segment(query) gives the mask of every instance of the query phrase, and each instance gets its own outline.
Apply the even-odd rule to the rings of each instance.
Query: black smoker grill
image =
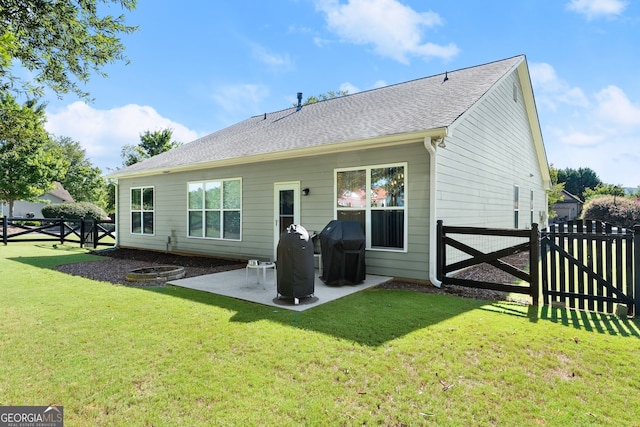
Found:
[[[349,284],[353,285],[361,283],[365,280],[366,273],[365,266],[365,237],[360,223],[356,221],[342,221],[334,220],[327,224],[320,234],[320,239],[323,269],[323,274],[321,278],[327,285],[340,285]]]
[[[305,228],[299,225],[293,224],[288,227],[286,231],[281,234],[277,248],[277,288],[278,296],[292,297],[296,304],[298,298],[314,295],[315,276],[314,261],[314,245]]]

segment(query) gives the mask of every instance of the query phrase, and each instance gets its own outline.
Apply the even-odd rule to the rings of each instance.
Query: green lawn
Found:
[[[0,247],[0,405],[62,405],[65,411],[65,426],[161,426],[240,425],[301,426],[419,425],[580,426],[595,425],[640,426],[640,322],[615,317],[554,309],[531,310],[515,303],[492,303],[448,296],[391,290],[369,290],[302,312],[293,312],[179,288],[130,288],[69,276],[50,269],[57,264],[98,259],[74,247],[14,243]]]

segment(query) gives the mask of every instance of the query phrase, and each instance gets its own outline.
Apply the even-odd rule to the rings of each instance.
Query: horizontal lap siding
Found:
[[[487,95],[484,101],[461,119],[452,130],[452,136],[446,138],[446,148],[437,150],[438,176],[437,208],[438,218],[444,220],[445,225],[510,228],[514,225],[513,193],[515,184],[520,187],[519,228],[531,227],[530,214],[530,190],[534,190],[534,222],[544,222],[546,216],[540,219],[540,214],[546,215],[546,195],[543,185],[543,181],[517,76],[515,72]],[[518,87],[517,102],[513,97],[513,83]]]
[[[119,242],[121,246],[158,250],[166,250],[167,237],[171,236],[170,251],[236,258],[272,259],[274,244],[274,183],[299,181],[301,189],[310,188],[309,196],[301,196],[301,223],[307,230],[319,232],[334,218],[334,169],[401,162],[408,162],[408,205],[410,209],[408,217],[409,232],[408,253],[366,251],[367,273],[421,279],[427,279],[428,241],[429,157],[422,143],[412,143],[385,149],[371,149],[315,157],[171,174],[141,178],[120,180],[119,215]],[[242,238],[241,242],[187,238],[187,182],[229,178],[242,177]],[[156,232],[154,236],[130,235],[129,230],[130,203],[129,198],[130,187],[155,185]]]

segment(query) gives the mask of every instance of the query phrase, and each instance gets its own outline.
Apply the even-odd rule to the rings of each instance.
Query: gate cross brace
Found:
[[[531,282],[531,275],[528,273],[500,260],[500,258],[523,251],[528,250],[531,243],[527,242],[507,248],[488,253],[484,253],[463,243],[445,236],[444,243],[463,252],[473,256],[473,258],[445,266],[445,274],[475,265],[483,263],[487,263],[503,271],[529,283]]]
[[[612,285],[600,275],[591,270],[573,256],[547,237],[541,238],[542,248],[542,252],[545,252],[546,247],[552,248],[572,265],[578,268],[581,273],[586,274],[589,279],[596,281],[596,283],[614,294],[620,299],[632,304],[634,303],[633,298],[626,295],[619,289]],[[543,277],[543,282],[545,285],[544,289],[548,289],[548,278],[546,274]]]

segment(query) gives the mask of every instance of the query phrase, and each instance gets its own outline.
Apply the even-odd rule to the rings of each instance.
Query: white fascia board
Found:
[[[442,127],[418,132],[399,134],[363,140],[325,144],[313,147],[281,151],[250,156],[237,157],[228,159],[195,163],[173,167],[152,169],[128,173],[120,173],[116,172],[108,175],[109,179],[117,180],[118,179],[142,177],[181,172],[258,163],[269,161],[293,159],[298,158],[368,149],[389,147],[424,141],[425,138],[438,137],[444,137],[448,135],[448,127]]]
[[[548,160],[545,148],[538,115],[528,66],[525,59],[517,67],[518,76],[522,87],[523,95],[530,127],[532,133],[541,174],[546,189],[551,188],[551,178],[549,169]]]

